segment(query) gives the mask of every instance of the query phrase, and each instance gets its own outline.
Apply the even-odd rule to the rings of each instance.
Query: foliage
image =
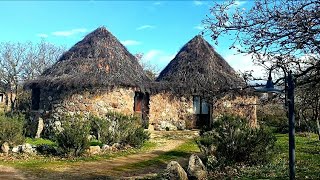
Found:
[[[136,116],[129,116],[119,113],[113,112],[109,112],[111,113],[107,113],[106,118],[92,117],[90,118],[91,126],[91,130],[96,137],[103,143],[110,144],[116,143],[129,144],[136,147],[141,146],[149,137],[149,133],[145,131],[141,126],[141,119]]]
[[[135,147],[141,147],[145,141],[149,139],[150,138],[150,134],[149,132],[144,130],[144,128],[140,127],[135,130],[133,134],[130,134],[127,138],[127,143]]]
[[[26,143],[27,143],[38,146],[39,145],[49,145],[54,146],[57,144],[51,140],[47,139],[39,138],[26,138]]]
[[[24,120],[23,116],[19,115],[15,115],[7,116],[2,114],[1,116],[0,114],[0,144],[5,143],[3,142],[8,142],[11,146],[19,144],[23,142],[24,142],[24,137],[23,133],[24,129]]]
[[[288,118],[286,114],[286,109],[282,106],[284,105],[276,104],[265,104],[267,105],[257,107],[257,117],[260,124],[270,127],[273,131],[273,132],[280,133],[287,133],[288,131]]]
[[[63,119],[62,126],[60,131],[56,133],[56,140],[58,147],[60,147],[65,155],[71,155],[78,156],[82,154],[89,146],[89,141],[88,137],[90,133],[90,124],[84,119],[80,117],[72,117],[64,116]]]
[[[319,21],[320,17],[318,10],[320,7],[320,1],[316,0],[293,1],[275,0],[255,1],[253,5],[248,9],[240,8],[238,1],[230,0],[231,1],[220,3],[216,3],[210,10],[211,15],[206,18],[203,22],[214,40],[218,43],[219,38],[225,36],[234,37],[230,45],[230,49],[235,49],[239,52],[251,55],[255,64],[259,65],[268,70],[273,69],[277,76],[276,84],[283,86],[287,73],[291,70],[295,81],[297,93],[296,99],[298,120],[303,123],[300,130],[310,130],[310,125],[317,128],[317,132],[320,140],[320,133],[319,112],[317,112],[319,108],[319,90],[320,70],[320,30]],[[245,74],[246,80],[255,79],[250,74]]]
[[[220,165],[228,165],[236,163],[244,163],[250,165],[267,163],[269,161],[273,151],[276,139],[269,130],[262,127],[258,128],[250,128],[247,120],[238,117],[225,115],[213,123],[213,127],[211,131],[202,132],[200,137],[197,140],[199,147],[206,157],[210,156],[215,155]]]

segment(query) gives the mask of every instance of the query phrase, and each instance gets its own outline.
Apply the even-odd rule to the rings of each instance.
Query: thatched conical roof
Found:
[[[171,86],[172,90],[174,85],[180,89],[174,91],[181,91],[199,94],[211,92],[226,91],[230,89],[240,88],[245,82],[239,77],[234,70],[213,48],[201,35],[197,35],[186,44],[182,48],[175,57],[165,68],[160,74],[156,80],[162,83]]]
[[[72,88],[122,86],[139,87],[143,87],[145,83],[149,83],[150,79],[145,74],[142,68],[135,57],[120,43],[118,39],[114,36],[104,27],[100,27],[84,37],[84,39],[74,45],[69,51],[65,52],[55,64],[44,72],[38,79],[32,82],[29,82],[29,86],[46,87],[72,87]]]

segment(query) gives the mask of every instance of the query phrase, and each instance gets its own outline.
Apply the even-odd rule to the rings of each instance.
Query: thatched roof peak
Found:
[[[238,76],[234,70],[213,48],[201,35],[197,35],[182,47],[181,49],[175,57],[165,68],[160,74],[156,81],[178,84],[177,86],[190,89],[192,92],[196,93],[206,91],[218,91],[224,89],[229,89],[233,88],[238,87],[243,84],[243,80]]]
[[[33,86],[70,86],[76,88],[88,87],[93,87],[97,86],[101,87],[118,86],[127,86],[143,88],[144,84],[149,82],[150,80],[145,74],[142,68],[135,57],[122,45],[118,39],[114,36],[104,27],[100,27],[87,35],[80,41],[77,43],[61,56],[59,60],[50,68],[45,71],[35,82],[32,82]]]

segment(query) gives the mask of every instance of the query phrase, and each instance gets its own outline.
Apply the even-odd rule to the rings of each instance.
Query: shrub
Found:
[[[18,115],[14,115],[10,116],[0,115],[0,144],[5,143],[3,142],[8,142],[10,146],[16,145],[21,143],[24,142],[24,120],[23,116]]]
[[[82,119],[84,118],[78,117],[70,117],[64,116],[62,124],[61,131],[56,133],[56,139],[58,147],[60,147],[62,151],[65,155],[71,155],[78,156],[82,154],[89,146],[89,141],[88,137],[90,132],[90,125],[87,120]]]
[[[91,125],[91,130],[98,140],[103,143],[110,144],[116,143],[129,144],[133,146],[138,147],[142,145],[149,137],[149,133],[144,131],[144,129],[140,126],[142,125],[141,120],[136,116],[130,116],[119,113],[113,112],[109,112],[111,113],[107,113],[106,118],[90,117]]]
[[[197,143],[202,152],[208,157],[209,156],[215,155],[220,165],[230,165],[236,163],[244,163],[250,165],[260,164],[268,162],[271,158],[272,153],[276,139],[272,132],[268,130],[263,127],[257,128],[250,128],[247,120],[239,117],[231,116],[224,116],[219,119],[213,123],[213,128],[209,131],[201,132],[201,136],[197,139]]]
[[[141,147],[145,141],[149,139],[150,138],[150,134],[149,132],[144,130],[145,129],[141,127],[137,129],[136,129],[133,134],[130,134],[126,139],[128,144],[135,147]]]

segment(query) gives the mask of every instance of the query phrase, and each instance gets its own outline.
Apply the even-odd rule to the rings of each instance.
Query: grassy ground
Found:
[[[197,145],[194,140],[191,139],[178,147],[172,150],[162,154],[152,159],[147,160],[132,164],[129,164],[125,166],[118,167],[117,170],[132,171],[137,169],[141,169],[153,166],[153,168],[164,168],[168,162],[175,160],[178,160],[179,158],[183,158],[187,160],[192,153],[198,153],[199,149]]]
[[[310,135],[310,137],[306,137],[298,134],[295,136],[296,144],[295,154],[296,156],[296,179],[320,179],[320,142],[317,140],[317,136],[314,134]],[[241,179],[289,179],[288,171],[289,173],[288,160],[288,134],[276,134],[277,140],[276,144],[278,150],[275,154],[274,158],[270,164],[262,166],[258,166],[243,168],[240,172],[238,178]]]

